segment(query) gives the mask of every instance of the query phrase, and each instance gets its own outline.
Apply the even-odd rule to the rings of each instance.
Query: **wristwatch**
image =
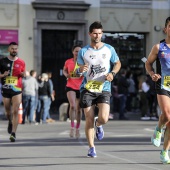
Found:
[[[113,71],[109,72],[112,73],[112,74],[115,78],[116,73]]]

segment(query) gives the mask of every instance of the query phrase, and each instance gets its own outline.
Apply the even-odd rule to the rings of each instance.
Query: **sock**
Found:
[[[77,123],[76,125],[76,129],[79,129],[80,125],[80,123]]]
[[[166,150],[162,149],[162,152],[168,152],[168,150]]]
[[[14,132],[12,132],[11,135],[15,137],[16,136]]]
[[[74,128],[74,122],[75,121],[71,122],[71,128]]]
[[[162,129],[157,126],[156,129],[157,131],[162,132]]]
[[[97,120],[99,119],[96,119],[96,124],[95,122],[96,127],[101,127],[102,125],[97,126],[97,122],[99,122]]]

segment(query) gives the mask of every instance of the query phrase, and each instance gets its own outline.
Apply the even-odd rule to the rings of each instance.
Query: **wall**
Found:
[[[33,9],[31,4],[31,0],[20,0],[19,11],[19,47],[19,55],[26,63],[26,67],[29,72],[32,69],[37,69],[35,68],[34,67],[34,52],[33,37],[34,39],[33,32],[33,18],[35,18],[35,13],[34,9]]]
[[[153,0],[150,7],[146,8],[134,8],[126,7],[122,8],[106,7],[102,7],[99,0],[84,0],[85,3],[91,4],[90,8],[85,13],[85,20],[87,20],[87,27],[84,34],[88,32],[89,25],[96,20],[101,20],[104,27],[104,31],[111,32],[137,32],[146,33],[146,56],[149,54],[150,50],[154,44],[158,42],[165,37],[163,31],[165,20],[170,14],[170,0]],[[33,29],[34,31],[33,21],[35,17],[35,11],[32,7],[31,0],[10,0],[2,1],[0,0],[0,29],[14,29],[19,31],[19,57],[23,58],[26,62],[28,70],[35,68],[34,63],[34,40]],[[154,28],[155,26],[157,26],[156,28],[161,30],[155,31]],[[90,41],[88,35],[88,44]],[[71,1],[77,1],[73,0]]]

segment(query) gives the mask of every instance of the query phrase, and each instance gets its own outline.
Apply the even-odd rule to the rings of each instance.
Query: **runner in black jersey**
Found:
[[[161,41],[158,44],[154,45],[149,55],[145,65],[146,69],[150,76],[151,76],[152,80],[156,82],[156,88],[158,103],[162,112],[162,114],[160,115],[158,124],[155,129],[153,136],[151,139],[152,144],[157,147],[159,147],[161,143],[162,130],[165,125],[167,127],[166,128],[164,136],[164,141],[163,148],[160,154],[160,158],[161,162],[166,164],[170,164],[170,159],[168,153],[168,151],[170,147],[170,16],[166,19],[164,31],[166,33],[166,37],[165,40]],[[152,66],[155,61],[156,61],[156,69],[155,72]]]
[[[22,78],[25,74],[25,62],[21,59],[17,57],[18,46],[17,43],[13,42],[11,42],[8,49],[10,54],[8,57],[5,57],[0,60],[0,70],[1,74],[0,75],[2,86],[1,92],[3,97],[3,101],[6,113],[7,119],[9,120],[8,127],[8,133],[12,135],[10,135],[10,140],[11,142],[15,142],[16,136],[15,134],[17,129],[18,123],[18,113],[19,105],[21,104],[22,92]],[[12,102],[12,106],[11,104]]]

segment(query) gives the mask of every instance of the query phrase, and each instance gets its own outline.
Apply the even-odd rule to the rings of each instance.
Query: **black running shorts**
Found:
[[[70,91],[74,91],[76,94],[76,98],[79,99],[80,97],[80,91],[78,90],[73,89],[69,87],[66,87],[65,91],[66,89],[66,93]]]
[[[22,91],[20,91],[16,92],[11,89],[10,89],[3,91],[2,89],[1,93],[4,98],[12,98],[12,97],[22,93]]]
[[[99,103],[105,103],[110,104],[110,100],[111,94],[110,92],[104,91],[101,93],[96,93],[90,92],[87,90],[83,90],[80,94],[80,104],[81,108],[86,108],[93,105],[97,105]]]
[[[156,89],[156,93],[160,95],[165,95],[169,97],[170,99],[170,91],[168,91],[164,89]]]

